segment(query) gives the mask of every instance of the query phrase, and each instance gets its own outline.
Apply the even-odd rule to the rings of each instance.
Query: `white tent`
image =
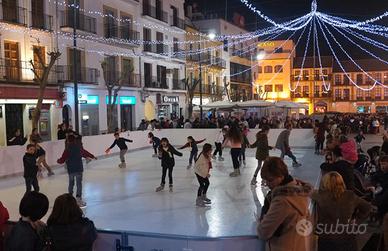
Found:
[[[243,108],[247,108],[264,107],[270,107],[274,105],[274,103],[272,102],[261,100],[250,100],[248,101],[236,103],[237,107]]]
[[[276,108],[277,107],[284,108],[296,108],[294,109],[301,108],[308,108],[308,105],[303,104],[295,102],[287,101],[279,101],[275,103]]]
[[[210,103],[209,103],[205,105],[201,106],[204,108],[209,108],[222,109],[226,109],[235,108],[236,106],[236,102],[222,101],[218,101]]]

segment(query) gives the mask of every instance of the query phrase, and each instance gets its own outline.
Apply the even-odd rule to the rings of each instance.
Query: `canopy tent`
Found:
[[[222,109],[227,109],[236,108],[236,102],[222,101],[218,101],[210,103],[209,103],[205,105],[201,106],[204,108]]]
[[[307,109],[308,107],[308,105],[295,102],[287,101],[277,101],[275,104],[276,107],[285,108],[293,108],[297,109],[299,108],[303,108]]]
[[[237,107],[242,108],[252,108],[259,107],[270,107],[274,105],[274,103],[272,102],[261,100],[250,100],[248,101],[236,103]]]

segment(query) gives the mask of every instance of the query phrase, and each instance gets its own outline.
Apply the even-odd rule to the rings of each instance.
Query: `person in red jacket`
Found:
[[[4,243],[3,245],[4,239],[4,235],[5,225],[7,222],[9,218],[9,214],[7,208],[6,209],[0,201],[0,251],[4,250],[3,249]]]
[[[74,181],[76,180],[77,185],[76,198],[78,203],[81,208],[86,207],[86,203],[82,199],[82,186],[83,170],[84,172],[82,158],[98,159],[94,155],[90,153],[83,148],[81,143],[77,141],[74,135],[68,135],[68,144],[66,148],[63,153],[61,158],[57,160],[57,163],[62,164],[66,162],[69,179],[68,193],[73,195]]]

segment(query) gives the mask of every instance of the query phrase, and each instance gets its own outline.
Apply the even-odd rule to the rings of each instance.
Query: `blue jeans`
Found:
[[[83,172],[78,172],[74,173],[69,173],[69,180],[68,193],[72,195],[73,195],[73,191],[75,180],[76,180],[77,189],[76,193],[76,197],[78,198],[82,198],[82,184]]]
[[[193,162],[193,158],[194,160],[194,162],[197,158],[198,151],[191,151],[190,153],[189,162],[190,166]]]
[[[283,159],[284,159],[284,157],[285,155],[291,158],[292,159],[294,164],[297,163],[298,163],[296,159],[296,158],[291,151],[292,150],[285,150],[281,149],[281,154],[280,158]]]

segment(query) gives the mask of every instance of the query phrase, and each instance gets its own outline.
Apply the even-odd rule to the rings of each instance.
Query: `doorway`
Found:
[[[71,107],[69,105],[65,105],[62,110],[62,121],[65,125],[69,126],[71,124],[72,120]]]
[[[130,130],[132,131],[134,127],[133,123],[134,111],[133,112],[134,106],[132,105],[121,105],[120,109],[121,111],[121,129],[124,129],[125,131]]]
[[[16,129],[20,129],[21,133],[21,135],[24,135],[23,124],[23,105],[21,104],[6,104],[5,107],[6,128],[6,134],[7,140],[13,137],[16,130]]]

